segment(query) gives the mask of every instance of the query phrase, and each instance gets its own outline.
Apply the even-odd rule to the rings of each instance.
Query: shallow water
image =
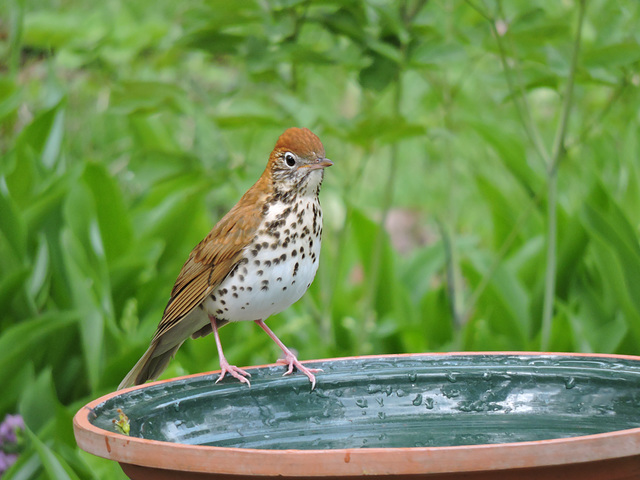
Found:
[[[562,438],[640,427],[640,362],[581,357],[489,355],[422,355],[387,359],[351,359],[334,362],[317,362],[312,365],[325,370],[317,376],[319,386],[311,393],[308,380],[302,374],[282,378],[283,366],[251,370],[251,389],[230,379],[216,385],[210,375],[167,383],[120,395],[97,407],[93,424],[112,431],[117,408],[122,408],[130,419],[132,436],[179,443],[262,449],[315,449],[444,446],[505,443]]]

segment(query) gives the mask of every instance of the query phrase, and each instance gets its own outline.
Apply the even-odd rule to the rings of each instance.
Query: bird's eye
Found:
[[[294,155],[290,152],[286,152],[284,156],[284,159],[286,163],[289,167],[293,167],[296,163],[296,159]]]

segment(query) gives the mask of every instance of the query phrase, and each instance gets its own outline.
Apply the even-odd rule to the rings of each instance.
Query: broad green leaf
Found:
[[[171,109],[176,111],[180,111],[184,102],[184,92],[177,84],[147,81],[130,81],[119,83],[113,91],[111,101],[111,109],[114,113],[130,115],[136,113],[151,113],[166,109]]]
[[[2,76],[0,76],[0,121],[4,121],[9,115],[13,115],[19,106],[22,98],[22,90],[17,83],[10,79]]]
[[[33,267],[27,285],[27,290],[34,303],[37,303],[36,299],[43,291],[46,281],[49,276],[50,262],[50,256],[49,249],[46,237],[41,234],[38,239],[38,247],[33,264]]]
[[[240,47],[246,40],[248,35],[232,33],[221,32],[217,26],[206,26],[190,32],[181,39],[181,44],[193,48],[204,50],[213,55],[230,55],[236,53]]]
[[[7,384],[15,369],[15,365],[24,365],[41,356],[47,349],[47,344],[57,335],[68,334],[68,329],[79,322],[79,316],[74,312],[50,312],[37,318],[23,320],[10,327],[3,330],[0,339],[0,384]]]
[[[123,197],[123,194],[119,187],[103,165],[95,163],[88,163],[85,168],[83,179],[91,191],[95,205],[102,240],[107,258],[112,262],[127,251],[130,247],[133,235],[133,230]]]
[[[352,226],[360,253],[360,257],[364,271],[366,289],[374,288],[376,293],[373,299],[378,315],[383,316],[392,310],[394,301],[392,289],[385,287],[389,283],[394,283],[395,275],[393,268],[393,259],[392,252],[386,232],[382,232],[382,241],[379,253],[380,258],[374,258],[376,242],[380,227],[359,210],[354,210],[352,217]],[[374,274],[374,262],[378,262],[377,279],[371,278]],[[369,285],[375,281],[375,285]]]
[[[279,125],[282,120],[282,113],[280,109],[274,109],[270,102],[263,101],[257,98],[255,99],[243,100],[241,99],[233,101],[227,104],[221,104],[215,115],[215,122],[222,128],[238,128],[248,125],[261,126],[265,127]]]
[[[583,59],[584,63],[587,68],[608,68],[625,66],[637,62],[640,58],[640,45],[636,42],[622,43],[593,48],[585,52]]]
[[[50,367],[43,370],[37,377],[34,382],[30,383],[22,393],[19,404],[19,411],[30,430],[38,433],[55,417],[56,409],[59,404],[53,383],[52,372]]]
[[[34,382],[35,376],[34,365],[30,361],[18,367],[12,369],[10,376],[6,377],[3,386],[3,395],[0,396],[0,412],[8,412],[15,411],[19,400],[28,387]]]
[[[518,136],[510,132],[506,132],[495,125],[491,125],[485,122],[470,121],[470,125],[481,135],[481,137],[490,144],[505,167],[515,178],[529,195],[533,197],[538,188],[539,181],[535,173],[528,165],[526,151]]]
[[[60,456],[44,443],[33,433],[28,428],[26,431],[29,439],[36,451],[49,478],[60,480],[79,480],[79,478],[64,460],[64,459]]]
[[[99,296],[103,285],[94,285],[97,278],[94,272],[90,271],[90,263],[84,251],[84,247],[74,235],[66,229],[62,232],[61,243],[63,250],[63,256],[74,305],[81,317],[80,326],[83,352],[91,387],[95,390],[98,386],[103,365],[102,363],[104,344],[105,316],[105,306]]]
[[[72,14],[45,10],[33,11],[27,14],[24,21],[24,34],[23,41],[25,45],[45,49],[53,49],[65,46],[76,41],[84,36],[86,24],[80,16]]]
[[[359,4],[352,7],[346,7],[342,8],[337,11],[323,16],[321,20],[324,25],[328,30],[337,35],[343,35],[349,38],[357,44],[362,44],[365,40],[365,30],[363,27],[367,24],[365,13]]]
[[[409,60],[411,66],[416,67],[427,67],[437,65],[445,67],[452,62],[460,61],[465,55],[465,50],[458,44],[448,43],[450,44],[444,44],[424,42],[420,43],[411,50]]]
[[[23,219],[20,214],[16,205],[11,198],[7,196],[0,188],[0,234],[5,238],[12,250],[12,253],[19,262],[24,262],[26,254],[26,236],[27,234]]]
[[[497,267],[491,276],[489,284],[477,303],[477,309],[482,311],[488,325],[501,335],[505,335],[516,348],[521,349],[525,347],[531,325],[531,320],[529,314],[529,298],[528,293],[519,280],[516,274],[509,269],[508,265],[501,264]],[[469,261],[462,264],[464,274],[469,276],[472,282],[477,284],[479,278],[488,273],[490,262],[481,255],[473,254],[468,256]]]
[[[42,468],[41,462],[34,448],[30,448],[21,454],[15,464],[3,473],[2,480],[31,480],[35,478],[40,478],[37,475]]]
[[[608,279],[615,287],[615,292],[627,317],[628,325],[634,333],[636,340],[640,345],[640,289],[640,247],[637,234],[629,224],[624,214],[604,189],[597,187],[592,193],[589,200],[583,207],[582,217],[586,227],[591,233],[597,242],[594,246],[599,254],[607,256],[607,260],[601,262],[601,267],[606,269]]]
[[[353,126],[352,135],[353,140],[364,144],[369,143],[374,139],[382,144],[392,144],[405,139],[424,136],[426,131],[424,126],[414,123],[409,123],[405,118],[396,116],[380,116],[375,118],[366,118],[359,122]]]
[[[369,66],[361,70],[358,77],[359,81],[363,88],[381,92],[397,78],[399,73],[397,62],[388,58],[388,56],[384,56],[376,52],[371,52],[370,56],[372,60]]]
[[[450,303],[443,285],[439,288],[435,288],[431,290],[424,296],[420,302],[420,313],[422,320],[421,325],[423,330],[419,333],[425,337],[426,343],[429,347],[429,350],[438,350],[448,343],[452,341],[454,337],[454,320],[452,317]],[[404,341],[411,342],[409,339]],[[413,332],[411,336],[416,335]]]
[[[59,156],[64,132],[64,99],[60,99],[54,106],[39,114],[21,133],[17,141],[21,149],[27,149],[35,152],[41,165],[49,169],[53,167]]]

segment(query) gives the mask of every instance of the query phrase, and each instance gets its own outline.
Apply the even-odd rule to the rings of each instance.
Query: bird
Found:
[[[310,286],[318,270],[322,231],[322,212],[318,197],[326,168],[334,164],[325,155],[325,150],[319,138],[307,128],[287,128],[278,139],[261,176],[191,252],[180,271],[159,324],[147,350],[119,385],[118,390],[156,379],[164,370],[182,344],[190,337],[195,339],[213,333],[221,368],[216,384],[228,374],[250,387],[250,373],[229,363],[224,355],[218,330],[223,326],[237,321],[255,321],[284,352],[281,360],[288,368],[284,375],[290,375],[295,369],[308,377],[313,391],[316,384],[315,373],[322,370],[305,367],[264,322],[267,318],[286,309],[301,298]]]

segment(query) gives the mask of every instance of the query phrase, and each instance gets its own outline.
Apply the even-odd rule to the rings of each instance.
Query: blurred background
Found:
[[[301,360],[351,355],[470,350],[544,350],[640,354],[640,145],[640,4],[634,0],[502,1],[351,0],[347,1],[109,0],[5,0],[0,4],[0,411],[7,433],[25,423],[16,435],[0,433],[0,470],[6,479],[124,479],[118,466],[79,451],[73,438],[71,417],[85,402],[112,391],[145,350],[160,319],[174,281],[189,252],[260,175],[277,137],[289,126],[307,127],[319,135],[335,166],[327,170],[321,197],[326,222],[318,277],[302,300],[268,322],[283,341],[298,350]],[[268,336],[249,321],[220,331],[228,360],[239,366],[273,363],[280,353]],[[213,337],[186,342],[161,378],[218,369]]]

